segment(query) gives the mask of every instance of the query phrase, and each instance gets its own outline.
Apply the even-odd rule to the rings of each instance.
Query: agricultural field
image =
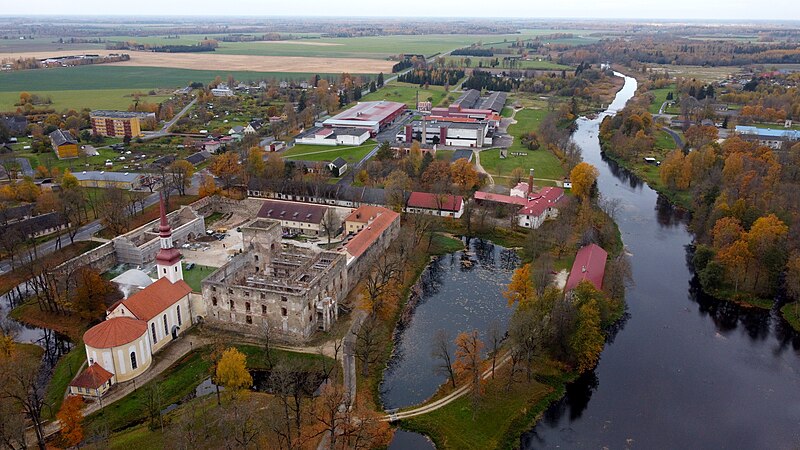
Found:
[[[708,67],[700,66],[678,65],[661,65],[656,64],[652,65],[648,65],[651,71],[658,72],[662,72],[666,70],[671,76],[682,77],[690,79],[694,78],[702,82],[707,83],[724,80],[741,70],[739,67],[731,66]]]
[[[57,111],[68,109],[80,110],[85,108],[94,109],[106,109],[127,110],[132,103],[132,94],[136,92],[142,94],[140,100],[144,102],[159,103],[171,96],[165,93],[154,95],[148,95],[148,90],[130,89],[97,89],[95,90],[77,90],[35,91],[31,92],[43,97],[49,97],[53,102],[46,106]],[[19,101],[19,92],[12,92],[0,92],[0,111],[13,111],[18,107],[14,105]]]
[[[375,148],[376,143],[371,140],[360,146],[337,146],[333,147],[317,145],[303,144],[296,145],[283,153],[284,159],[296,160],[329,162],[340,156],[349,163],[357,163],[371,151]]]
[[[249,71],[209,70],[196,70],[148,67],[98,65],[53,69],[43,69],[0,73],[0,92],[27,92],[76,90],[81,91],[114,89],[143,90],[159,88],[181,88],[192,82],[210,83],[217,76],[225,78],[230,74],[240,81],[253,81],[265,79],[292,80],[310,80],[316,73],[258,72]],[[318,73],[322,78],[337,77],[341,74],[331,73]]]
[[[389,82],[383,88],[362,97],[361,101],[375,101],[384,100],[404,103],[410,108],[416,109],[416,95],[418,91],[420,101],[426,100],[430,100],[434,106],[441,104],[448,94],[445,90],[443,86],[436,86],[432,85],[427,89],[422,89],[418,85],[409,83]]]

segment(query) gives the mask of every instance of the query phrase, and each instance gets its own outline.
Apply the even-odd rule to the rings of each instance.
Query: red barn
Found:
[[[607,252],[596,244],[591,244],[581,248],[577,253],[565,287],[565,291],[570,291],[576,288],[579,283],[583,281],[589,281],[596,289],[601,290],[604,276],[607,259]]]

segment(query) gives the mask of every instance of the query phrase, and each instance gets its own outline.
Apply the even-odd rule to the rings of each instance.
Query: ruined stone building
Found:
[[[207,310],[206,320],[213,325],[250,335],[257,335],[263,332],[264,324],[268,324],[271,330],[284,338],[292,340],[306,340],[317,330],[329,330],[337,317],[338,304],[347,295],[346,255],[342,253],[309,249],[281,243],[282,232],[280,221],[270,219],[256,218],[241,227],[244,251],[206,278],[202,284],[203,297]]]

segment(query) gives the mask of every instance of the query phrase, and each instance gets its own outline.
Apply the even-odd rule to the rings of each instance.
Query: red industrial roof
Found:
[[[394,221],[398,220],[399,214],[391,210],[384,208],[380,208],[382,210],[372,222],[347,243],[345,245],[347,252],[354,257],[359,257],[384,233],[386,229],[390,227]]]
[[[455,196],[450,194],[441,196],[436,194],[420,192],[412,192],[409,198],[407,205],[408,207],[429,209],[456,212],[461,209],[463,202],[463,198],[460,196]]]
[[[98,389],[113,378],[113,374],[102,367],[97,363],[93,363],[69,384],[71,386],[89,389]]]
[[[146,322],[158,315],[175,303],[193,291],[184,280],[178,280],[175,284],[166,278],[160,278],[159,280],[142,290],[135,293],[128,298],[122,301],[122,306],[126,307],[129,311],[139,319]]]
[[[394,114],[406,108],[406,104],[402,103],[389,101],[378,101],[374,102],[361,102],[349,109],[331,118],[334,120],[349,120],[372,121],[382,121]]]
[[[527,204],[527,200],[521,197],[490,193],[485,192],[477,191],[474,195],[475,200],[480,200],[507,204],[511,204],[518,205],[522,206]]]
[[[547,208],[555,206],[558,201],[562,198],[564,192],[562,188],[549,187],[545,187],[531,197],[523,207],[519,210],[518,214],[525,215],[539,216],[545,212]]]
[[[131,343],[146,333],[147,329],[147,325],[146,321],[141,320],[128,317],[115,317],[104,321],[86,331],[83,338],[85,344],[98,349],[109,348],[115,347]]]
[[[578,252],[565,286],[566,291],[573,290],[581,281],[588,281],[598,289],[602,289],[604,275],[607,258],[607,252],[596,244],[591,244],[581,248]]]

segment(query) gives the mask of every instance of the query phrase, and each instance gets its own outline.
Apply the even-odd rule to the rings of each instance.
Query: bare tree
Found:
[[[26,437],[25,414],[21,411],[16,402],[8,398],[0,399],[0,417],[3,417],[0,421],[0,447],[6,448],[12,450],[22,450],[28,448]]]
[[[369,367],[380,360],[380,348],[384,343],[383,334],[379,323],[373,318],[367,318],[362,325],[356,335],[355,357],[362,363],[362,373],[365,377],[369,375]]]
[[[341,228],[342,224],[342,220],[332,207],[327,209],[323,216],[321,224],[322,230],[326,235],[328,240],[329,245],[332,239],[332,238],[336,236]]]
[[[455,374],[453,364],[454,359],[451,347],[452,341],[447,330],[441,329],[435,333],[432,344],[431,354],[437,361],[437,365],[435,369],[437,373],[446,375],[449,379],[454,389],[456,387]]]
[[[27,358],[18,358],[12,357],[0,359],[0,402],[9,402],[24,412],[33,427],[39,449],[44,450],[46,446],[42,416],[45,409],[51,408],[45,397],[45,391],[46,383],[41,375],[38,361],[32,361]],[[7,420],[4,415],[3,421]]]
[[[500,351],[502,343],[504,339],[504,333],[502,332],[500,324],[498,320],[493,320],[489,325],[487,332],[487,341],[489,353],[492,363],[492,378],[494,378],[497,357]]]

